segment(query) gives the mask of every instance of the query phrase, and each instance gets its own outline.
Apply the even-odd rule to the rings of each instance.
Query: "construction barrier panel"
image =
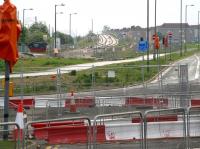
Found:
[[[196,106],[200,106],[200,99],[192,99],[191,101],[191,105],[192,107]]]
[[[125,106],[143,106],[150,107],[148,106],[153,107],[168,107],[168,99],[162,98],[152,98],[154,97],[149,98],[135,97],[127,97],[125,100]]]
[[[87,126],[63,126],[59,127],[54,127],[48,128],[48,138],[47,140],[49,144],[66,144],[83,143],[87,143],[88,137],[88,135],[87,135],[89,127]],[[97,128],[97,142],[105,142],[106,138],[105,137],[105,126],[100,126],[100,124]]]
[[[161,116],[163,115],[159,116],[148,116],[147,118],[147,122],[157,122],[172,121],[178,121],[178,116],[176,115],[163,116],[165,115]],[[141,118],[137,117],[132,119],[132,123],[141,123],[142,122]]]
[[[84,98],[78,97],[80,98],[75,97],[75,103],[76,107],[94,107],[95,105],[95,98],[93,97],[82,97]],[[65,107],[68,108],[70,108],[70,102],[71,98],[67,99],[66,99],[65,103]]]
[[[35,99],[33,98],[29,98],[25,99],[10,99],[9,102],[9,108],[12,108],[17,109],[17,104],[18,106],[21,102],[22,103],[24,108],[27,109],[34,108],[35,106]]]
[[[66,121],[54,122],[38,123],[34,123],[30,125],[34,128],[32,136],[33,135],[36,139],[40,140],[40,139],[44,140],[48,139],[48,131],[49,129],[47,128],[58,126],[74,125],[84,125],[84,121],[80,120],[82,121]]]
[[[141,135],[141,124],[137,123],[139,124],[128,123],[126,124],[115,124],[105,125],[105,130],[106,140],[108,141],[112,141],[110,140],[115,141],[113,140],[120,141],[125,140],[130,141],[137,140],[141,140],[142,136]]]

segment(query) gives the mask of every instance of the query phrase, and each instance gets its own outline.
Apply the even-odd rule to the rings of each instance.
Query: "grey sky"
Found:
[[[65,13],[57,15],[57,30],[67,33],[69,33],[69,13],[79,13],[76,15],[72,15],[72,31],[73,35],[82,35],[86,34],[90,30],[92,25],[91,21],[93,18],[94,30],[95,33],[100,33],[105,24],[111,28],[118,28],[129,27],[133,25],[139,25],[146,28],[146,0],[11,0],[17,7],[19,11],[20,15],[20,19],[22,19],[23,8],[33,8],[33,11],[25,11],[25,24],[33,24],[36,15],[38,21],[47,22],[45,23],[49,26],[50,23],[51,31],[54,26],[54,5],[56,4],[65,3],[66,7],[57,7],[57,12],[63,11],[61,12]],[[160,25],[165,22],[170,23],[176,23],[180,22],[180,0],[157,0],[157,25]],[[198,11],[200,8],[200,0],[183,0],[183,23],[185,20],[185,4],[192,4],[196,5],[192,7],[188,7],[188,24],[197,24],[198,16],[197,18]],[[150,0],[150,26],[154,26],[154,0]],[[4,0],[0,0],[2,4]]]

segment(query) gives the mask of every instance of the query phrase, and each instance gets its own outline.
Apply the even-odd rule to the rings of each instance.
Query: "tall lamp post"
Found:
[[[147,70],[149,73],[149,0],[147,0],[147,31],[146,35],[148,47],[147,50]]]
[[[155,31],[154,31],[155,32],[154,35],[155,35],[155,37],[157,36],[157,0],[155,0]],[[156,50],[154,46],[154,53],[153,53],[153,58],[154,60],[156,59],[156,56],[155,56],[156,55]],[[158,56],[158,55],[157,55]],[[158,58],[158,57],[157,58]]]
[[[200,38],[200,26],[199,28],[200,22],[200,11],[198,11],[198,50],[200,50],[200,44],[199,46]]]
[[[30,9],[23,9],[23,20],[22,24],[23,22],[22,27],[22,38],[23,36],[22,41],[22,51],[20,52],[25,52],[25,11],[28,10],[33,10],[33,8],[28,8]]]
[[[72,15],[76,15],[78,13],[70,13],[69,16],[69,34],[71,37],[71,17]]]
[[[195,6],[193,5],[186,5],[185,8],[185,51],[184,52],[188,51],[187,50],[187,25],[186,27],[187,23],[187,8],[190,6]]]
[[[56,49],[57,48],[56,41],[56,36],[57,38],[56,33],[56,21],[57,9],[56,11],[57,6],[65,6],[65,4],[61,3],[63,4],[55,4],[55,27],[54,40],[54,48]]]
[[[180,0],[180,56],[182,56],[182,50],[183,46],[182,48],[182,43],[183,29],[182,16],[182,9],[183,5],[182,7],[183,3],[182,0]]]

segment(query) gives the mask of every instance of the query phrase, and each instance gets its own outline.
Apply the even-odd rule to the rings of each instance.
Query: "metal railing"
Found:
[[[111,121],[116,117],[119,118],[121,116],[128,116],[132,118],[135,114],[138,118],[138,115],[141,121],[140,123],[141,127],[140,133],[141,141],[143,138],[143,116],[141,112],[137,111],[133,112],[129,112],[119,113],[108,114],[100,115],[95,116],[93,123],[93,149],[97,149],[97,124],[100,122],[101,124],[101,120],[102,118],[104,122],[104,119],[109,117],[109,118],[111,117],[112,118]],[[143,147],[143,144],[141,144],[141,147]],[[99,122],[98,121],[99,119]]]
[[[6,123],[0,123],[0,126],[11,125],[12,125],[16,126],[17,130],[17,149],[20,149],[20,141],[21,143],[20,138],[21,138],[20,133],[20,127],[17,123],[13,122],[8,122]]]
[[[29,129],[28,127],[32,124],[37,123],[43,123],[58,122],[66,121],[75,120],[86,120],[88,122],[88,126],[89,128],[87,134],[87,149],[91,149],[91,120],[87,117],[74,117],[72,118],[53,119],[45,120],[36,121],[32,121],[28,122],[25,126],[23,138],[23,149],[27,149],[27,146],[26,141]]]

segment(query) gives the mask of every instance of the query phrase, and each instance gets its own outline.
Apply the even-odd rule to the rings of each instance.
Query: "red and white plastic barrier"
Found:
[[[34,98],[30,98],[18,99],[12,98],[14,99],[10,99],[9,102],[9,108],[12,108],[17,109],[18,106],[21,102],[23,104],[23,108],[28,109],[36,107],[35,106],[35,99]]]
[[[85,125],[83,121],[76,121],[74,126],[74,121],[66,122],[62,122],[44,123],[40,123],[32,124],[33,130],[33,134],[36,139],[42,139],[48,141],[49,144],[59,144],[80,143],[87,143],[88,139],[88,132],[89,126]],[[96,142],[100,143],[112,141],[128,141],[141,140],[141,123],[132,123],[131,121],[124,123],[106,123],[106,121],[104,125],[97,125],[96,127],[97,131],[96,136]],[[180,138],[184,136],[183,127],[183,121],[178,121],[177,116],[171,115],[170,116],[152,117],[147,118],[148,123],[147,124],[147,139],[157,139],[176,138]],[[190,122],[190,136],[195,137],[199,137],[200,135],[199,129],[200,125],[200,120],[195,120]],[[93,140],[93,127],[91,127],[91,136]],[[158,117],[158,121],[154,120]],[[49,127],[45,127],[46,124]]]
[[[95,98],[93,97],[75,97],[74,101],[75,99],[75,104],[77,108],[80,108],[93,107],[95,106]],[[70,100],[72,99],[68,98],[70,99],[66,99],[65,103],[65,107],[68,108],[70,107],[71,101]]]
[[[125,100],[125,106],[141,106],[150,107],[148,106],[153,107],[168,107],[168,99],[164,98],[152,98],[154,97],[149,98],[135,97],[127,97]]]
[[[178,121],[178,116],[176,115],[167,115],[169,116],[162,115],[164,116],[160,115],[162,116],[148,116],[147,118],[147,122],[158,122],[173,121]],[[137,117],[132,119],[132,123],[140,123],[141,122],[141,118]]]
[[[56,127],[67,126],[80,125],[84,125],[84,121],[63,121],[59,122],[55,122],[39,123],[34,123],[30,125],[34,128],[33,134],[32,135],[37,139],[44,139],[42,140],[48,139],[48,137],[49,131],[48,131],[50,127]]]
[[[199,106],[200,106],[200,99],[191,99],[191,105],[192,107]]]

